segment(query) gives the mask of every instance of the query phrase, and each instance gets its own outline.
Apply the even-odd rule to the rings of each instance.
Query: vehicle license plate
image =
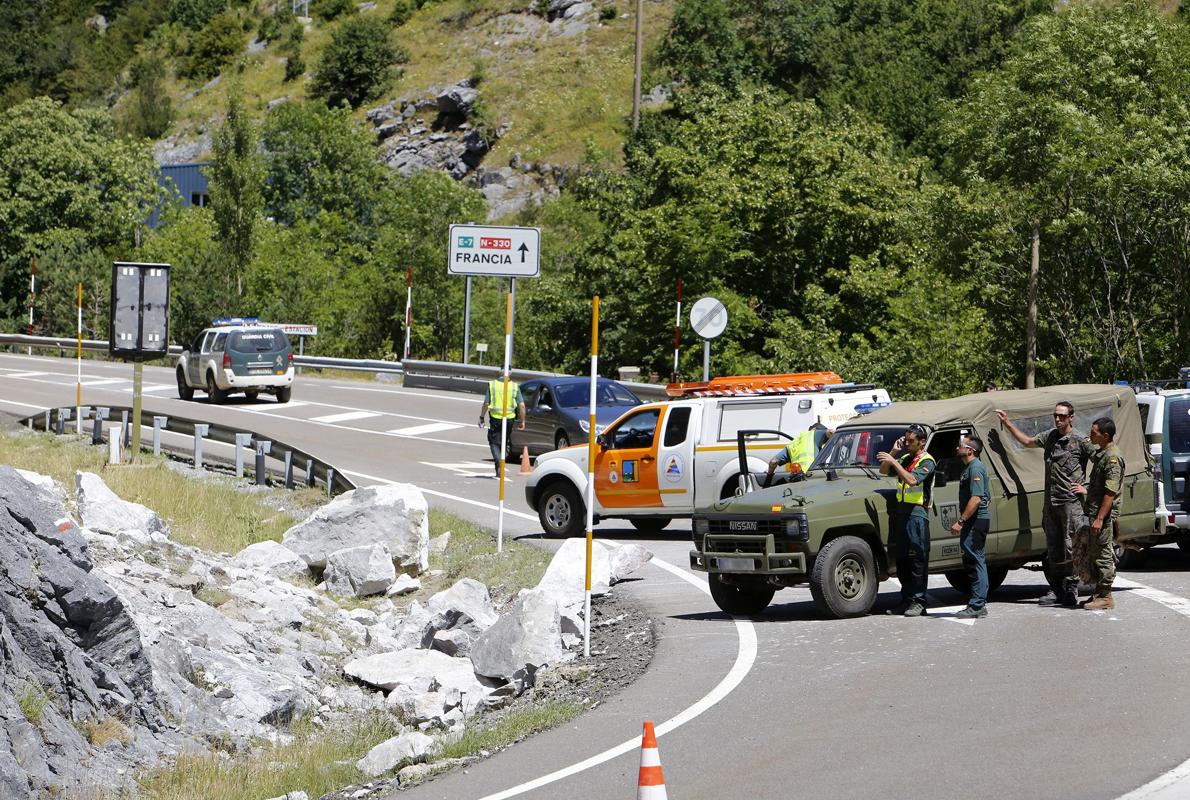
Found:
[[[717,558],[717,566],[720,571],[755,571],[755,561],[751,558]]]
[[[271,369],[250,369],[249,372],[250,375],[268,375],[271,373]]]

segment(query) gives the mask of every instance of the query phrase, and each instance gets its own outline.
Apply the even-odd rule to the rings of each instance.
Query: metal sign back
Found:
[[[524,227],[484,226],[452,224],[449,230],[448,259],[448,272],[452,274],[518,278],[540,276],[540,229]]]
[[[109,354],[128,360],[140,361],[165,357],[168,352],[169,296],[170,264],[115,262],[113,266],[111,301],[112,312],[109,333]]]

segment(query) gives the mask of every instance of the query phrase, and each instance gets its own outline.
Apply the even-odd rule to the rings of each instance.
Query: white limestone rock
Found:
[[[585,565],[585,540],[572,538],[565,541],[555,554],[537,587],[553,596],[564,609],[580,608],[584,601]],[[606,595],[611,585],[622,579],[652,558],[652,553],[637,545],[612,545],[595,540],[592,547],[592,596]]]
[[[429,531],[427,502],[420,490],[410,484],[391,484],[360,488],[342,494],[285,533],[282,543],[302,557],[310,566],[319,569],[326,568],[328,555],[338,550],[372,544],[386,544],[395,561],[404,569],[419,573],[428,568],[428,549]]]
[[[284,580],[291,580],[310,575],[306,562],[294,552],[280,543],[271,540],[256,543],[248,546],[235,555],[232,561],[234,565],[258,575],[268,575]]]
[[[416,731],[407,731],[372,748],[369,753],[356,763],[360,771],[373,778],[383,774],[403,764],[422,760],[430,752],[435,740],[426,734]]]
[[[469,659],[454,658],[434,650],[400,650],[369,656],[351,661],[344,666],[344,673],[369,686],[390,692],[400,689],[405,692],[424,693],[435,691],[458,692],[463,709],[473,708],[481,702],[488,692],[488,688],[479,681]]]
[[[470,658],[477,674],[501,683],[511,682],[520,690],[534,684],[536,671],[549,664],[556,664],[574,658],[563,646],[559,606],[556,598],[548,592],[538,589],[522,591],[512,609],[480,636],[471,649]]]
[[[420,581],[407,574],[403,573],[398,575],[396,579],[386,592],[386,596],[390,597],[401,596],[418,591],[421,587]]]
[[[151,533],[169,534],[168,526],[156,512],[142,505],[124,500],[117,496],[97,474],[81,471],[76,473],[76,499],[83,526],[93,531],[114,535],[126,533],[134,537],[137,543],[148,543]]]
[[[395,580],[396,574],[391,553],[383,542],[370,545],[336,550],[327,555],[326,567],[323,575],[329,592],[336,595],[360,597],[383,593]]]

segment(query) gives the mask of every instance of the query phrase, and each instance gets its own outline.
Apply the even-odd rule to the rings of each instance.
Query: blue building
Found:
[[[175,200],[186,206],[204,207],[209,201],[208,181],[204,171],[211,162],[196,162],[187,164],[159,165],[158,181]],[[161,209],[157,208],[152,214],[148,223],[150,227],[156,227]]]

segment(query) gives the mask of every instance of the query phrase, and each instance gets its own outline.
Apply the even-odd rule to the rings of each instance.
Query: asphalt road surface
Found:
[[[1171,800],[1190,797],[1184,764],[1190,756],[1190,558],[1175,547],[1155,548],[1144,569],[1122,572],[1115,611],[1103,613],[1039,608],[1041,573],[1016,571],[993,597],[987,620],[954,620],[963,599],[940,578],[931,579],[932,615],[917,620],[881,615],[897,599],[896,581],[884,584],[876,615],[842,622],[819,618],[807,589],[783,590],[763,616],[737,621],[720,613],[705,590],[705,578],[686,569],[690,527],[676,523],[662,537],[648,538],[613,521],[597,528],[597,537],[638,542],[657,554],[654,562],[616,590],[639,601],[657,621],[658,650],[650,670],[625,691],[579,718],[482,762],[399,794],[405,798],[627,798],[635,793],[642,721],[657,722],[660,754],[670,798],[737,798],[870,798],[1005,798]],[[415,482],[434,504],[496,528],[497,487],[483,433],[476,426],[481,397],[371,383],[299,377],[288,405],[269,398],[218,405],[177,400],[172,370],[145,368],[145,408],[157,413],[201,417],[290,442],[341,469],[360,485],[388,481]],[[0,411],[18,415],[75,403],[75,366],[72,360],[0,354]],[[84,405],[131,404],[131,365],[84,362]],[[510,467],[505,530],[508,537],[541,542],[536,517],[524,503],[522,478]]]

